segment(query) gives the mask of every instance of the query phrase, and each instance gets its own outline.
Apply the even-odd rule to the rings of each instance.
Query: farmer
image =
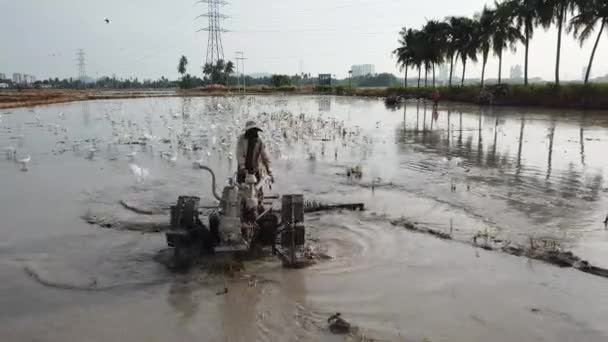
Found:
[[[258,181],[265,175],[269,175],[273,181],[270,157],[262,140],[258,133],[262,131],[254,121],[247,121],[245,129],[245,133],[239,137],[237,145],[237,153],[236,153],[238,165],[237,176],[237,180],[239,183],[243,183],[248,172],[249,173],[255,175]]]
[[[436,89],[435,89],[432,94],[431,98],[432,98],[434,105],[433,103],[433,108],[436,109],[437,109],[440,98],[440,94],[438,90]]]

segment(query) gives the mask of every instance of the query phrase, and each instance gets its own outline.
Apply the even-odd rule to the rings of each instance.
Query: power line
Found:
[[[86,76],[86,68],[85,57],[85,53],[83,49],[79,49],[76,54],[77,58],[78,65],[79,71],[79,80],[83,83],[85,82]]]
[[[243,91],[244,93],[246,84],[245,67],[245,60],[248,59],[244,57],[244,52],[240,51],[238,51],[237,53],[236,51],[236,56],[235,58],[237,62],[237,71],[239,63],[242,63],[242,67],[243,85]],[[237,80],[239,76],[238,75],[238,70],[237,73]]]
[[[208,31],[208,41],[207,48],[206,63],[216,64],[218,60],[224,60],[224,54],[221,34],[228,31],[221,27],[221,21],[229,17],[219,12],[221,7],[227,4],[227,2],[220,0],[200,0],[199,3],[208,3],[208,12],[200,15],[196,18],[204,17],[208,18],[208,28],[203,28],[197,31]]]

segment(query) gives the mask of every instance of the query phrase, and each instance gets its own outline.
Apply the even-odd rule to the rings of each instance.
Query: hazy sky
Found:
[[[187,0],[0,0],[0,73],[34,73],[38,78],[78,76],[75,51],[80,47],[86,51],[87,72],[91,77],[115,74],[120,77],[157,78],[161,76],[175,79],[178,59],[182,54],[190,58],[190,73],[200,74],[207,45],[207,32],[195,32],[208,24],[205,18],[194,20],[197,15],[206,12],[208,6]],[[428,19],[441,19],[450,15],[472,15],[491,1],[477,0],[431,0],[421,1],[399,0],[234,0],[223,9],[231,18],[224,21],[224,26],[231,31],[222,35],[226,59],[233,59],[235,51],[245,51],[247,72],[299,73],[301,60],[304,73],[332,73],[344,78],[352,64],[375,64],[377,72],[398,72],[390,52],[395,48],[399,29],[404,26],[418,28]],[[545,31],[539,27],[531,44],[530,59],[530,75],[553,79],[557,35],[555,30]],[[565,37],[563,46],[561,78],[580,80],[583,66],[587,63],[592,45],[592,39],[582,47],[571,37]],[[595,76],[608,74],[608,34],[604,34],[600,43],[593,72]],[[517,52],[504,57],[503,74],[508,77],[509,66],[523,63],[523,45]],[[488,77],[496,77],[498,62],[494,57],[488,63]],[[467,77],[479,77],[480,65],[467,66]],[[106,17],[113,21],[108,25],[103,21]]]

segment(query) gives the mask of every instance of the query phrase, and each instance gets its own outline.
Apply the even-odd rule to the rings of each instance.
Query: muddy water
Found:
[[[13,147],[0,155],[0,235],[0,333],[8,340],[126,340],[341,340],[327,332],[325,319],[337,310],[361,329],[351,339],[458,341],[487,340],[605,341],[608,335],[604,322],[608,311],[605,279],[524,259],[476,249],[464,243],[480,232],[522,244],[531,239],[551,240],[598,265],[608,267],[608,232],[602,223],[608,211],[605,149],[608,136],[607,113],[546,111],[537,109],[482,109],[460,105],[441,106],[436,114],[422,102],[388,110],[380,100],[321,97],[245,97],[241,98],[147,99],[77,103],[2,112],[0,147]],[[309,234],[333,259],[302,271],[285,271],[272,259],[247,264],[245,272],[231,279],[195,271],[186,275],[173,275],[153,259],[164,246],[164,236],[148,232],[166,225],[168,207],[181,193],[202,196],[204,202],[212,203],[209,177],[191,166],[197,159],[213,167],[221,180],[230,176],[236,166],[231,156],[237,134],[247,119],[256,119],[265,127],[268,144],[275,158],[276,193],[303,192],[307,198],[326,202],[363,201],[369,209],[366,213],[339,213],[309,216]],[[456,241],[444,241],[391,226],[390,220],[402,217],[423,226],[453,234]],[[350,181],[343,175],[348,167],[362,166],[363,179]],[[83,218],[105,224],[108,228],[88,224]],[[15,160],[31,156],[25,167]],[[228,287],[226,295],[215,294]]]

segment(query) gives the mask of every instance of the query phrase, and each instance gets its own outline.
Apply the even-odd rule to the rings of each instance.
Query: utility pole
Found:
[[[246,90],[246,85],[245,66],[245,60],[248,59],[244,57],[244,52],[240,51],[238,52],[236,52],[237,58],[236,56],[237,64],[238,66],[239,60],[242,64],[242,68],[243,84],[243,92],[247,91]]]
[[[303,62],[300,58],[299,65],[299,86],[300,90],[302,88],[303,78]]]
[[[235,58],[237,61],[236,65],[236,69],[237,87],[237,92],[240,92],[240,82],[239,69],[239,65],[238,61],[239,53],[237,52],[234,54],[236,55]]]
[[[79,71],[79,79],[81,83],[81,86],[85,86],[84,85],[86,78],[86,68],[85,57],[85,53],[83,49],[79,49],[76,54],[77,58],[78,65]]]
[[[221,27],[221,20],[225,19],[230,17],[220,13],[220,8],[228,3],[222,0],[200,0],[196,3],[208,3],[208,12],[197,16],[196,19],[203,17],[208,17],[208,27],[199,29],[197,32],[204,31],[208,31],[208,39],[206,59],[205,63],[216,64],[218,60],[224,60],[224,54],[221,34],[228,31]]]

